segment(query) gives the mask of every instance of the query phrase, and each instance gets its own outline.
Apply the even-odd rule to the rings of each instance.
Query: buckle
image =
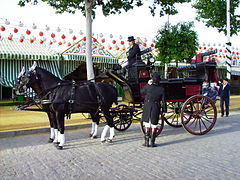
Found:
[[[74,100],[69,100],[68,102],[71,104],[72,104],[76,101]]]

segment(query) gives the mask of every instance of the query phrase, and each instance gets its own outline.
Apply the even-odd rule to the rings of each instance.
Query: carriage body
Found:
[[[188,77],[184,78],[180,78],[160,79],[160,85],[165,89],[165,93],[167,104],[167,113],[162,118],[165,122],[171,126],[176,127],[183,127],[192,134],[199,135],[205,134],[210,131],[216,122],[217,114],[215,103],[208,97],[202,95],[202,86],[204,81],[207,79],[208,83],[214,82],[218,82],[216,70],[216,62],[210,61],[206,61],[208,62],[203,62],[192,64],[188,66],[177,68],[181,72],[188,72]],[[117,73],[118,72],[110,71],[106,74],[114,80],[123,87],[126,102],[134,107],[138,104],[142,105],[144,100],[144,96],[140,93],[142,88],[147,84],[151,77],[150,75],[151,67],[147,66],[146,64],[141,62],[137,62],[132,67],[128,69],[128,79],[126,79]],[[129,116],[128,121],[134,114],[134,109],[133,107],[131,116]],[[129,111],[129,107],[126,108],[122,108],[122,113],[126,110]],[[194,125],[196,127],[191,127]]]

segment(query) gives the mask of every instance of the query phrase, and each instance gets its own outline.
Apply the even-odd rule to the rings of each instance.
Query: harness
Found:
[[[56,88],[62,87],[63,86],[67,86],[71,85],[70,95],[70,99],[66,102],[68,103],[67,110],[68,113],[66,115],[67,119],[70,119],[71,117],[72,112],[73,108],[73,104],[77,105],[78,104],[97,104],[98,106],[97,110],[95,114],[97,114],[101,109],[101,105],[103,104],[104,100],[104,98],[99,87],[94,82],[93,84],[96,91],[97,96],[97,102],[86,101],[84,102],[82,101],[78,103],[77,101],[76,103],[76,87],[81,86],[87,85],[87,88],[89,92],[91,99],[94,99],[92,92],[89,87],[89,84],[93,83],[89,81],[78,82],[73,81],[69,82],[61,82],[53,86],[52,86],[45,90],[39,93],[39,96],[42,98],[34,99],[33,100],[33,101],[28,102],[20,107],[18,108],[22,110],[38,111],[42,111],[43,110],[38,109],[26,108],[36,104],[38,108],[40,108],[39,104],[40,105],[45,105],[53,103],[53,101],[57,91]],[[64,102],[58,102],[61,103],[66,103]],[[56,90],[55,92],[54,94],[54,90]],[[51,95],[51,97],[48,96]]]

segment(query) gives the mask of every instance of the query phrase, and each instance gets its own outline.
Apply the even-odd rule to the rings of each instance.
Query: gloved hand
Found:
[[[148,82],[149,85],[152,85],[153,81],[151,78]]]

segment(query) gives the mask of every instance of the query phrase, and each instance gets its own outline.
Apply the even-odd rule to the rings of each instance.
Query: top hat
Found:
[[[134,41],[134,39],[135,41],[134,36],[129,36],[128,39],[129,42]]]

